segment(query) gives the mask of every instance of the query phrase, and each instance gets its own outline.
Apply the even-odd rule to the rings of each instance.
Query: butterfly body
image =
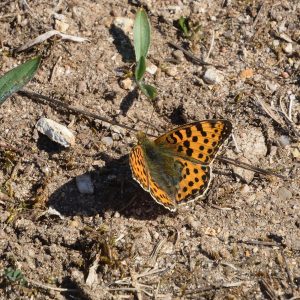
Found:
[[[178,186],[180,179],[180,175],[182,171],[182,167],[176,163],[176,161],[172,155],[169,150],[159,145],[156,145],[154,141],[150,140],[146,136],[142,138],[144,139],[139,139],[139,143],[143,151],[144,155],[145,164],[149,173],[155,181],[160,183],[160,187],[169,195],[172,197],[175,197],[176,191],[176,187]]]
[[[132,148],[130,155],[130,164],[134,180],[139,182],[142,187],[151,194],[155,201],[169,209],[175,211],[178,204],[199,198],[204,195],[208,188],[211,176],[211,170],[210,166],[219,148],[224,141],[230,135],[232,127],[230,122],[225,120],[206,120],[181,126],[161,136],[154,140],[150,140],[144,133],[137,133],[138,145]]]

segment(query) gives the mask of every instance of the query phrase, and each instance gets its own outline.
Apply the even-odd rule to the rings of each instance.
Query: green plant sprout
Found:
[[[8,281],[20,283],[21,285],[25,285],[27,282],[24,276],[20,270],[18,269],[14,269],[10,267],[4,270],[4,275],[5,277]]]
[[[134,46],[136,61],[135,75],[135,79],[139,88],[148,98],[153,99],[156,97],[157,93],[156,89],[152,86],[144,83],[143,78],[146,71],[146,59],[150,45],[151,35],[150,23],[146,13],[144,9],[140,8],[137,12],[134,24],[133,32],[134,34]]]
[[[38,69],[41,60],[41,56],[37,56],[14,68],[4,74],[0,79],[0,105],[3,104],[6,99],[14,93],[21,89],[25,85],[32,79]]]

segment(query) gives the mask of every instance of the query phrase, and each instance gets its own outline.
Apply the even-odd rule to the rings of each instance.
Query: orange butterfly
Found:
[[[184,125],[174,129],[159,137],[153,141],[148,139],[144,133],[139,132],[137,136],[138,140],[138,145],[132,148],[130,155],[130,165],[134,179],[147,191],[151,194],[155,201],[171,211],[176,211],[178,204],[197,199],[205,194],[208,189],[211,179],[211,165],[220,147],[230,135],[232,130],[232,124],[226,120],[205,120]]]

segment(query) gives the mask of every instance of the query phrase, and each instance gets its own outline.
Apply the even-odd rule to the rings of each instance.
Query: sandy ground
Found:
[[[36,0],[4,1],[0,3],[1,74],[37,54],[43,55],[42,67],[25,89],[46,96],[148,134],[158,135],[184,123],[211,118],[226,118],[233,123],[235,141],[231,138],[222,151],[222,155],[283,175],[285,179],[260,174],[216,161],[214,165],[214,177],[209,191],[203,199],[181,207],[173,214],[157,204],[132,178],[128,163],[128,152],[136,144],[135,132],[69,110],[58,104],[38,101],[15,94],[0,107],[0,280],[1,284],[0,299],[300,299],[300,240],[299,135],[300,121],[299,84],[300,48],[300,1],[234,1],[183,1],[122,1],[90,0],[40,1]],[[146,81],[158,89],[158,98],[151,102],[134,89],[136,83],[127,79],[133,67],[132,24],[139,5],[146,7],[152,26],[152,42],[148,62],[156,70],[155,74],[146,73]],[[66,150],[39,133],[34,126],[41,117],[47,117],[69,127],[76,136],[76,145]],[[73,36],[88,37],[88,42],[73,42],[54,37],[22,52],[14,50],[53,28]],[[189,38],[183,36],[175,25],[180,16],[189,17],[193,35]],[[94,193],[85,195],[79,192],[75,181],[83,175],[91,179]],[[211,65],[203,65],[170,44],[174,43]],[[209,73],[214,74],[210,82],[206,79]]]

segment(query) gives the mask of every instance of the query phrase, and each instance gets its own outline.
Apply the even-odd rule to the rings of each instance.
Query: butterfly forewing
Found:
[[[204,164],[210,164],[216,155],[219,148],[232,132],[232,126],[230,122],[226,120],[206,120],[181,126],[161,136],[155,140],[156,144],[166,148],[173,152],[173,155],[188,159],[192,161],[198,161]]]

